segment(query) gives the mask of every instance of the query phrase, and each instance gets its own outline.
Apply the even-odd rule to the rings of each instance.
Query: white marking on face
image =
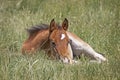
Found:
[[[61,39],[62,41],[65,37],[65,34],[61,34]]]

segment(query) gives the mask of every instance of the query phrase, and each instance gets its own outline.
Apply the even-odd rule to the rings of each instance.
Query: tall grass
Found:
[[[120,10],[120,1],[118,0],[79,0],[50,0],[52,1],[46,0],[0,0],[0,80],[119,80],[120,78],[120,44]],[[33,25],[44,23],[49,24],[49,22],[54,18],[59,22],[63,21],[64,18],[67,18],[69,21],[69,30],[77,35],[85,41],[89,43],[96,51],[101,52],[107,57],[108,61],[108,62],[100,64],[94,63],[89,63],[89,61],[80,59],[81,63],[79,64],[72,65],[64,64],[58,61],[53,60],[49,60],[46,55],[42,51],[38,52],[33,56],[23,56],[21,53],[21,46],[23,42],[27,37],[27,32],[26,34],[25,28],[27,28]]]

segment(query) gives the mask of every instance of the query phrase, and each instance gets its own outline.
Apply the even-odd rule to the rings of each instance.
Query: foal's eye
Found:
[[[51,43],[54,48],[56,46],[55,42],[52,41]]]

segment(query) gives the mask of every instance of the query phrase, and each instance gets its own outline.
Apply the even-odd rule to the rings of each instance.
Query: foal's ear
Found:
[[[66,30],[68,29],[68,20],[65,18],[62,24],[63,29]]]
[[[50,23],[49,31],[52,32],[55,28],[56,30],[56,24],[53,18]]]

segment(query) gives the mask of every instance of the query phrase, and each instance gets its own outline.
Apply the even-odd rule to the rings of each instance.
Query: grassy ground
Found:
[[[119,80],[120,78],[120,25],[120,0],[79,0],[33,0],[0,0],[0,80]],[[54,18],[59,22],[63,21],[64,18],[67,18],[69,21],[69,31],[70,31],[76,34],[91,45],[96,51],[101,52],[107,57],[109,61],[105,63],[100,64],[94,63],[90,63],[86,60],[84,60],[84,58],[78,61],[83,61],[79,64],[73,65],[64,64],[57,61],[47,59],[47,58],[43,52],[39,52],[35,55],[31,57],[21,55],[21,47],[22,43],[27,37],[27,33],[25,32],[25,28],[38,24],[43,23],[49,24],[49,22]]]

